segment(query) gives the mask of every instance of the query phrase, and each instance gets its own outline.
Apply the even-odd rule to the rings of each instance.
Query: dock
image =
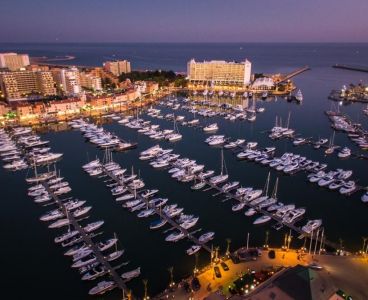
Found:
[[[123,294],[128,293],[128,289],[122,278],[118,274],[116,271],[116,268],[112,267],[108,261],[106,260],[90,237],[79,224],[72,214],[69,214],[64,205],[57,195],[54,194],[45,181],[43,185],[47,191],[53,199],[59,206],[62,210],[65,216],[68,216],[70,223],[80,234],[84,241],[91,249],[96,257],[98,262],[107,270],[109,274],[115,282],[116,286],[123,291]]]
[[[362,72],[368,72],[368,67],[366,66],[347,65],[341,64],[336,64],[332,66],[334,68],[348,70]]]
[[[165,214],[160,211],[161,210],[154,206],[156,205],[149,204],[147,199],[141,196],[134,190],[127,185],[122,182],[123,181],[103,167],[104,173],[116,182],[117,182],[121,185],[126,186],[128,190],[131,194],[135,194],[135,192],[137,196],[136,199],[142,200],[147,203],[147,206],[152,209],[154,209],[156,214],[160,216],[160,218],[164,219],[174,228],[178,230],[183,233],[187,238],[195,244],[200,246],[208,252],[211,253],[211,248],[207,245],[205,243],[201,243],[194,235],[187,230],[183,228],[177,223],[172,219]]]
[[[284,76],[282,80],[277,83],[282,83],[287,81],[293,77],[294,77],[300,74],[309,70],[310,70],[310,67],[309,66],[305,66],[292,72]]]
[[[295,223],[301,219],[294,220],[296,221],[292,223],[286,223],[280,218],[268,211],[258,207],[258,205],[252,205],[249,203],[245,202],[245,204],[248,208],[252,208],[262,214],[270,217],[279,224],[281,224],[286,227],[296,232],[300,237],[304,237],[308,238],[313,241],[322,243],[334,249],[338,249],[339,247],[337,243],[332,242],[325,239],[325,237],[321,238],[321,236],[317,237],[313,236],[313,232],[312,234],[305,233],[301,228],[296,226]],[[227,198],[222,202],[227,201],[231,199],[243,203],[242,199],[233,194],[229,192],[224,192],[218,185],[212,184],[208,179],[203,180],[206,184],[206,188],[201,191],[217,190],[216,196],[223,195]],[[201,180],[196,174],[195,180]],[[170,162],[170,167],[174,166]]]

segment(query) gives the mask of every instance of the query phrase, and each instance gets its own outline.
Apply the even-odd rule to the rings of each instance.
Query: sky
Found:
[[[0,42],[6,42],[368,42],[368,0],[1,0],[0,11]]]

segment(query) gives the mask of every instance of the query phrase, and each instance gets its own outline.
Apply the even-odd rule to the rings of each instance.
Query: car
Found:
[[[224,262],[221,262],[221,266],[224,271],[228,271],[229,269],[228,265]]]
[[[192,288],[195,292],[196,291],[200,290],[201,285],[198,278],[196,277],[194,277],[191,283]]]
[[[183,289],[184,289],[186,293],[190,293],[191,291],[191,289],[189,283],[185,281],[183,285]]]
[[[276,255],[275,251],[274,250],[270,250],[268,253],[268,257],[271,259],[275,259]]]
[[[215,266],[214,269],[215,274],[217,278],[221,278],[222,276],[221,272],[218,266]]]
[[[308,265],[309,268],[317,270],[322,270],[323,268],[324,267],[320,265],[315,262],[311,263]]]

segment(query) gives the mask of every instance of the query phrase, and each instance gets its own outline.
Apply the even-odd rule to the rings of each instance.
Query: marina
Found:
[[[89,201],[71,211],[83,214],[80,224],[88,224],[97,220],[105,220],[104,231],[117,234],[123,241],[125,251],[132,263],[115,270],[131,291],[139,298],[144,296],[143,278],[148,280],[148,292],[151,297],[164,290],[170,281],[169,267],[173,266],[175,283],[191,275],[198,255],[198,269],[209,264],[211,248],[220,247],[219,254],[225,253],[227,239],[231,239],[230,251],[245,246],[248,232],[250,246],[262,247],[265,240],[265,232],[269,231],[269,245],[281,248],[286,234],[292,233],[291,247],[298,249],[312,240],[312,250],[317,243],[328,250],[342,247],[352,253],[361,249],[361,237],[365,235],[366,186],[367,182],[365,152],[348,135],[340,130],[336,131],[333,146],[341,146],[330,155],[326,155],[333,132],[330,120],[323,112],[331,110],[331,103],[327,98],[329,90],[347,81],[340,71],[332,69],[329,63],[326,69],[312,64],[311,70],[295,77],[296,87],[303,92],[303,103],[289,102],[281,96],[262,98],[261,93],[254,98],[245,98],[243,93],[218,97],[218,91],[213,95],[182,93],[173,94],[150,108],[135,109],[128,113],[108,112],[106,117],[87,117],[82,120],[96,134],[102,129],[100,145],[83,138],[79,130],[64,123],[35,128],[41,139],[37,141],[26,140],[27,149],[49,147],[51,153],[63,153],[62,157],[49,157],[50,161],[43,162],[43,156],[37,154],[39,175],[53,179],[55,162],[72,189],[71,193]],[[19,265],[29,266],[44,283],[45,293],[53,294],[62,279],[68,289],[62,289],[55,299],[64,299],[73,296],[79,299],[94,299],[88,294],[100,281],[104,281],[98,290],[107,292],[102,296],[107,299],[121,299],[121,291],[113,277],[97,275],[105,273],[105,264],[81,275],[70,267],[72,259],[57,259],[72,247],[75,236],[70,239],[70,246],[64,249],[53,242],[56,236],[59,242],[66,237],[52,233],[64,229],[67,225],[57,229],[48,229],[48,225],[64,217],[53,219],[61,215],[47,195],[30,190],[38,202],[30,201],[25,193],[30,186],[25,180],[32,181],[35,175],[30,170],[35,163],[18,150],[19,143],[6,145],[3,166],[15,162],[10,169],[1,168],[0,181],[8,188],[4,197],[8,208],[2,212],[2,219],[14,227],[12,234],[5,232],[4,237],[14,246],[4,250],[7,255],[19,253],[26,248],[35,260],[46,262],[41,265],[19,255]],[[336,190],[309,183],[308,170],[301,170],[290,175],[257,162],[251,163],[238,161],[235,156],[249,147],[255,152],[274,149],[273,158],[280,158],[288,152],[326,166],[325,173],[339,169],[353,172],[351,177],[359,189],[347,196],[339,193],[339,186]],[[174,181],[168,171],[173,164],[161,161],[153,167],[150,163],[152,159],[140,160],[140,153],[158,144],[164,150],[174,149],[166,155],[181,155],[177,159],[186,157],[196,161],[196,171],[204,165],[202,172],[214,171],[213,175],[202,181],[196,176],[183,178],[185,182]],[[173,143],[165,139],[154,139],[135,129],[124,126],[125,118],[136,121],[137,115],[141,122],[150,122],[149,126],[158,126],[157,131],[174,130],[174,122],[182,138]],[[175,224],[166,219],[158,207],[166,198],[170,200],[161,207],[175,203],[187,213],[200,218],[197,227],[180,230],[177,217],[171,218]],[[122,169],[96,171],[95,176],[87,176],[81,166],[102,155],[107,148],[113,152],[114,160]],[[272,140],[268,137],[276,116],[286,116],[290,110],[292,117],[290,128],[295,130],[294,138]],[[144,185],[134,198],[134,188],[111,190],[119,186],[116,175],[126,168],[123,178],[132,176],[130,170],[133,165],[137,179],[144,181]],[[349,106],[340,106],[341,114],[346,114],[353,123],[359,123],[366,129],[365,106],[355,103]],[[236,194],[237,189],[251,187],[262,192],[269,172],[271,172],[268,199],[264,195],[246,202]],[[295,222],[275,216],[277,210],[267,211],[271,206],[276,207],[280,201],[286,206],[294,204],[295,213],[302,214]],[[228,179],[218,184],[211,183],[209,178],[220,175],[220,153],[222,147]],[[214,238],[198,251],[199,238],[207,229],[215,233]],[[40,289],[33,277],[24,285],[29,293],[40,293]],[[98,249],[102,231],[97,230],[88,234]],[[280,67],[286,75],[304,63],[299,61],[292,66]],[[68,189],[57,181],[51,181],[48,189],[52,186],[62,193]],[[151,203],[141,218],[137,215],[148,207],[142,195],[150,195],[147,200],[162,199]],[[337,155],[345,146],[351,150],[351,155],[342,159]],[[18,278],[8,261],[4,266],[11,271],[8,275],[11,280]],[[224,136],[209,145],[203,142],[212,135]],[[276,203],[271,192],[277,178],[279,182]],[[63,203],[73,200],[66,193],[56,197]],[[129,202],[132,207],[144,204],[140,210],[130,211],[131,207],[121,207]],[[89,249],[75,256],[85,262]],[[32,229],[32,238],[24,234],[24,227]],[[125,283],[125,279],[133,277],[140,272],[140,278]],[[121,152],[113,146],[117,142],[124,144]],[[264,65],[260,68],[278,69],[273,65]],[[198,241],[185,239],[186,232]],[[321,140],[320,150],[312,149]],[[15,297],[23,292],[13,289]],[[352,75],[352,81],[361,79],[356,75]],[[175,244],[166,239],[180,239]],[[214,104],[230,104],[222,108]],[[202,129],[211,126],[208,134]],[[124,148],[125,143],[131,143],[131,147]],[[23,224],[13,221],[22,218]],[[240,104],[245,111],[237,111]],[[45,211],[40,213],[40,203]],[[126,262],[116,262],[117,267]],[[41,217],[51,221],[39,221]],[[113,199],[126,197],[117,202]],[[109,235],[104,242],[114,237]],[[98,280],[89,281],[96,276]],[[108,263],[114,268],[113,261]],[[153,193],[157,189],[160,195]]]

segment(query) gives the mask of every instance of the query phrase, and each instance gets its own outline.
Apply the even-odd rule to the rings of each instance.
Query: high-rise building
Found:
[[[110,72],[116,76],[118,76],[122,74],[123,73],[130,73],[131,71],[131,65],[129,61],[125,60],[118,60],[116,61],[108,61],[103,63],[103,66],[106,71]]]
[[[93,75],[93,74],[83,72],[81,73],[80,74],[80,78],[81,86],[88,89],[95,91],[101,91],[102,89],[102,85],[101,78],[98,76]]]
[[[55,83],[52,76],[51,72],[47,71],[15,71],[13,72],[4,72],[0,73],[0,85],[1,89],[8,101],[26,99],[30,95],[35,94],[39,94],[40,97],[54,95],[56,94]]]
[[[82,91],[81,85],[80,82],[80,77],[79,70],[75,67],[70,67],[72,68],[52,69],[52,71],[53,77],[57,85],[58,89],[62,91],[65,95],[70,96],[74,96],[79,95]]]
[[[250,83],[251,75],[251,63],[247,60],[238,63],[236,62],[216,61],[216,60],[211,61],[197,62],[193,59],[188,62],[187,68],[187,72],[189,80],[194,83],[222,84],[237,85],[245,85]]]
[[[6,68],[12,71],[15,71],[25,67],[29,65],[30,64],[29,57],[27,54],[7,53],[0,53],[0,68]]]

